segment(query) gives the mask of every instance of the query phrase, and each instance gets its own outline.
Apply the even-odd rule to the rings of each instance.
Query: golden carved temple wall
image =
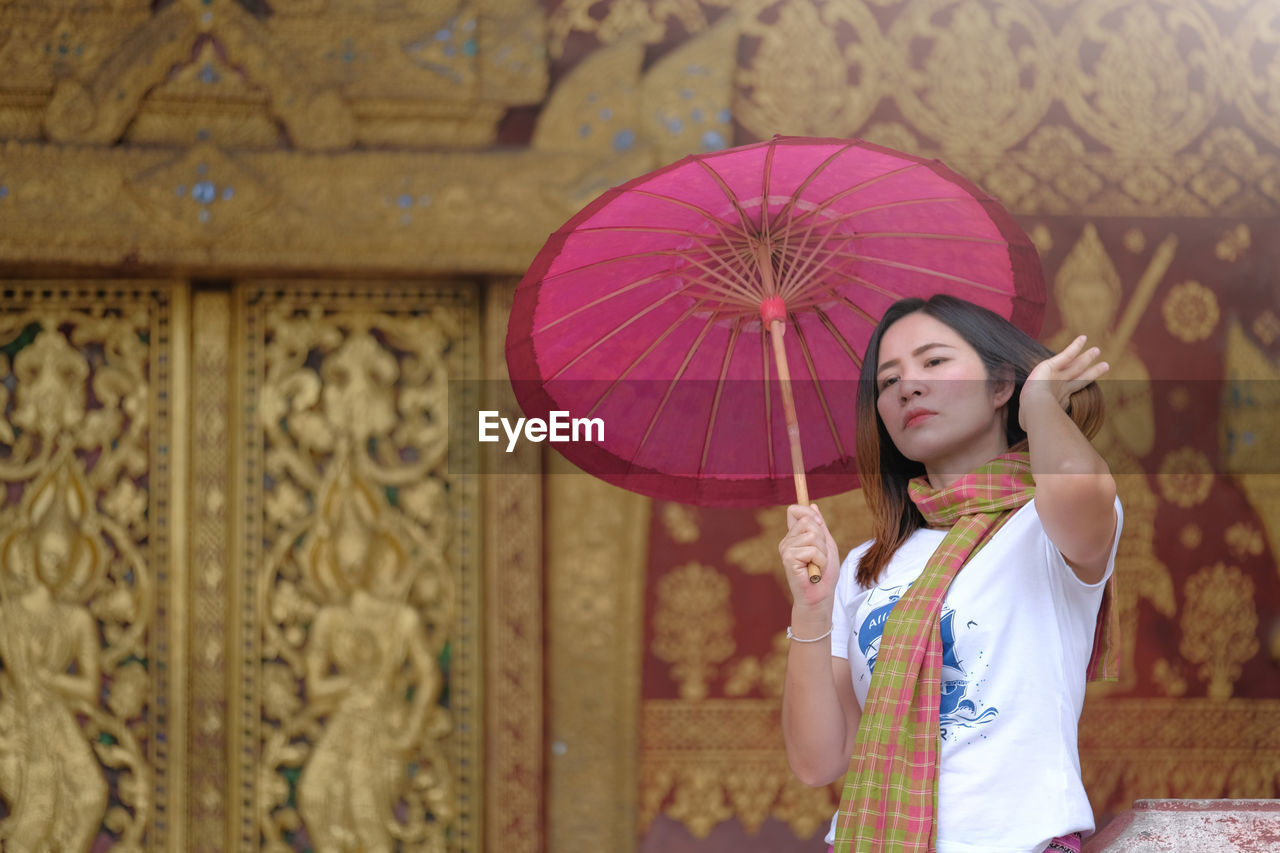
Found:
[[[524,449],[512,456],[447,439],[448,390],[476,395],[466,405],[508,406],[502,345],[513,284],[548,234],[604,188],[689,152],[786,133],[852,135],[941,158],[1006,203],[1040,248],[1051,290],[1044,340],[1083,330],[1104,347],[1117,375],[1100,444],[1121,477],[1127,520],[1117,568],[1125,633],[1123,681],[1089,696],[1082,725],[1082,765],[1097,813],[1106,817],[1140,796],[1280,796],[1280,682],[1274,661],[1280,598],[1280,471],[1275,461],[1280,343],[1280,1],[1251,0],[0,0],[0,666],[0,833],[6,849],[594,851],[815,850],[836,793],[802,786],[786,771],[777,720],[787,596],[774,574],[782,511],[714,511],[637,499]],[[867,520],[856,492],[829,504],[843,548],[859,542]]]

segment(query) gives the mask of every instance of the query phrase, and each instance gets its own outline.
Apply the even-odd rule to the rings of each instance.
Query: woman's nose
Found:
[[[904,401],[912,397],[923,395],[926,389],[925,383],[919,377],[909,374],[904,374],[899,380],[897,385],[901,399]]]

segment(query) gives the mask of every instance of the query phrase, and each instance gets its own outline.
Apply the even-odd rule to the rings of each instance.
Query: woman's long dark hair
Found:
[[[918,529],[926,526],[925,520],[908,495],[908,481],[926,473],[923,464],[905,458],[895,446],[877,411],[879,344],[886,330],[903,317],[919,311],[947,325],[977,351],[990,379],[1012,376],[1015,388],[1006,406],[1006,436],[1010,449],[1015,449],[1027,439],[1019,424],[1019,396],[1029,373],[1038,363],[1053,355],[1053,351],[992,311],[962,299],[942,294],[925,299],[911,298],[898,301],[887,310],[871,336],[860,371],[857,404],[857,464],[864,494],[874,519],[874,542],[859,563],[858,581],[865,586],[874,582],[897,549]],[[1103,422],[1103,398],[1095,382],[1073,394],[1068,413],[1086,436],[1092,438]]]

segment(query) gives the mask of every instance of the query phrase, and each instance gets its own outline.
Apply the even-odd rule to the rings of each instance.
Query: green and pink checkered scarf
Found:
[[[909,483],[910,496],[931,526],[950,528],[919,577],[893,609],[884,630],[840,805],[834,848],[839,853],[930,853],[936,849],[936,780],[940,740],[939,715],[943,645],[939,620],[947,588],[964,564],[1035,491],[1027,452],[1009,452],[994,459],[944,489],[934,491],[923,476]],[[1115,678],[1114,637],[1110,603],[1114,596],[1111,582],[1103,598],[1088,675],[1093,679],[1102,661],[1102,676]]]

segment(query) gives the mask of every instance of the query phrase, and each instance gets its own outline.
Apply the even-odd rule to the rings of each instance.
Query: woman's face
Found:
[[[898,320],[886,330],[880,342],[877,381],[877,411],[896,447],[906,458],[923,463],[933,476],[934,468],[961,475],[1007,449],[1001,409],[1012,392],[1012,382],[992,384],[977,352],[954,329],[924,313],[917,311]]]

